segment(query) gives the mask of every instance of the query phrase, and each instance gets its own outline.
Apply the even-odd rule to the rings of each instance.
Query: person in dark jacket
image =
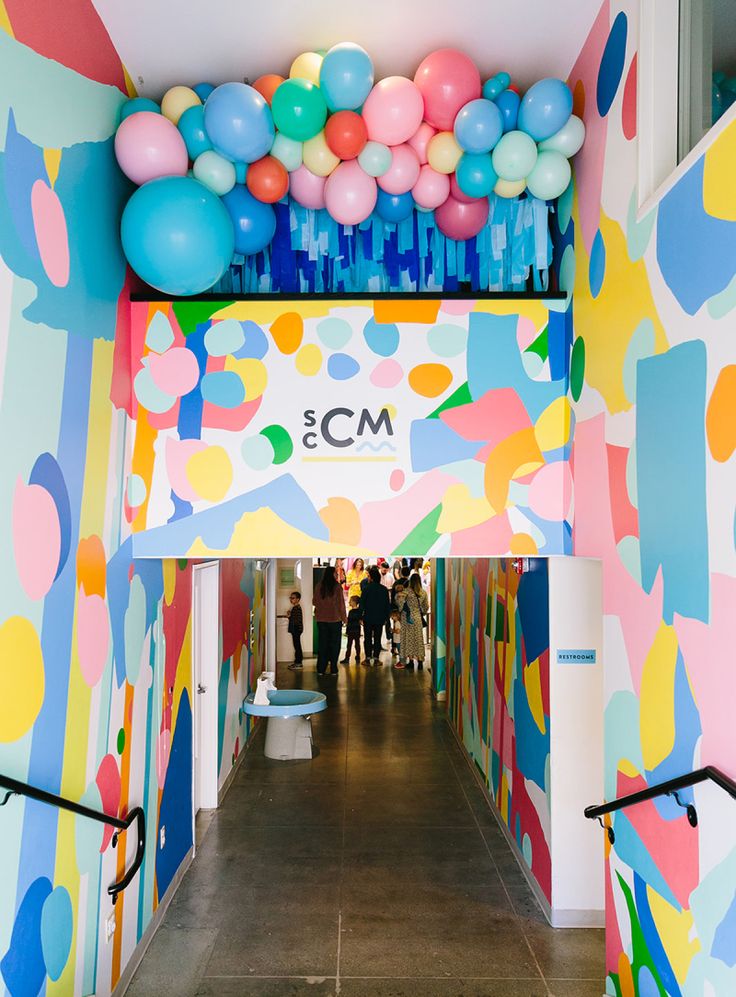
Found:
[[[381,638],[383,629],[390,615],[390,599],[388,589],[381,584],[380,570],[374,565],[369,569],[370,581],[364,590],[361,605],[363,614],[365,649],[365,664],[370,664],[372,657],[374,665],[380,665]]]
[[[317,673],[324,676],[329,664],[331,674],[337,674],[342,632],[342,624],[346,622],[347,616],[343,591],[336,579],[334,566],[327,565],[324,569],[321,581],[315,588],[313,596],[318,633]]]
[[[353,644],[355,645],[356,661],[356,665],[361,664],[361,641],[362,619],[362,611],[360,607],[360,599],[354,595],[349,601],[350,608],[348,614],[346,627],[347,645],[344,658],[340,660],[342,664],[348,664]]]
[[[295,591],[290,594],[290,600],[291,608],[287,611],[288,623],[288,632],[291,634],[294,647],[294,660],[292,668],[297,669],[301,669],[303,664],[303,653],[301,643],[301,636],[303,632],[303,614],[301,604],[301,592]]]

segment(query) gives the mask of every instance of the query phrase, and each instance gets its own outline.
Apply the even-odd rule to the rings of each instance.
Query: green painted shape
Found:
[[[572,397],[576,403],[579,399],[583,388],[585,367],[585,342],[583,338],[579,336],[575,341],[572,347],[570,369],[570,385]]]
[[[182,332],[185,337],[194,332],[198,326],[210,320],[214,314],[230,306],[234,302],[228,301],[217,302],[209,301],[189,301],[185,302],[174,302],[172,307]]]
[[[121,756],[125,748],[126,739],[125,732],[124,728],[121,728],[118,733],[116,745],[118,754]]]
[[[493,603],[491,595],[487,593],[486,600],[487,606],[486,611],[485,634],[490,638],[492,633],[493,609]]]
[[[548,347],[548,326],[545,326],[541,332],[525,351],[527,353],[534,353],[540,357],[543,361],[547,359],[549,354]]]
[[[177,563],[179,570],[183,571],[187,569],[186,568],[188,564],[188,560],[186,559],[179,559],[178,558]]]
[[[441,536],[437,530],[442,505],[437,505],[428,515],[424,517],[395,549],[392,556],[396,556],[402,553],[409,553],[417,555],[424,555]]]
[[[496,602],[496,611],[495,632],[494,639],[498,641],[503,641],[505,633],[505,607],[501,601],[497,599]]]
[[[632,954],[631,967],[634,981],[638,981],[640,968],[645,965],[649,968],[660,992],[661,997],[667,997],[667,993],[661,981],[657,968],[650,955],[643,932],[632,892],[620,873],[616,873],[618,882],[624,896],[630,920],[632,944]]]
[[[274,453],[273,463],[278,465],[287,462],[292,455],[294,448],[292,440],[289,434],[285,428],[277,424],[273,424],[263,428],[260,432],[260,435],[264,436],[272,445]]]
[[[466,382],[454,392],[434,411],[426,418],[438,418],[443,411],[463,405],[471,403],[473,400],[470,394],[468,383]]]

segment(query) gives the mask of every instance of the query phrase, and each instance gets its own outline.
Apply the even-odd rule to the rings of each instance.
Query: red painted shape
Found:
[[[122,64],[102,21],[90,0],[64,0],[63,4],[55,0],[5,0],[5,5],[14,36],[17,40],[43,56],[56,61],[86,77],[104,84],[115,86],[127,94]]]
[[[629,453],[628,448],[607,444],[606,448],[608,465],[612,522],[616,544],[625,536],[639,536],[638,512],[629,499],[626,482],[626,466]]]
[[[238,644],[247,639],[246,622],[248,615],[248,598],[240,587],[244,569],[244,562],[240,559],[224,559],[220,564],[221,591],[220,604],[222,627],[222,660],[225,661],[234,656]]]
[[[95,780],[100,793],[103,812],[112,816],[117,816],[119,811],[121,796],[121,777],[115,757],[108,753],[101,761]],[[107,848],[115,829],[110,825],[105,825],[102,844],[100,849],[101,853]]]
[[[624,88],[622,106],[622,129],[627,140],[632,140],[637,134],[637,56],[636,52],[632,59],[627,76]]]

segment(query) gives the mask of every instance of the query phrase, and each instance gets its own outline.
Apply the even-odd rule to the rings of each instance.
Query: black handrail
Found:
[[[707,766],[688,774],[681,776],[600,805],[585,807],[584,816],[589,819],[597,819],[606,830],[611,844],[616,840],[612,826],[604,824],[602,819],[605,815],[660,796],[673,796],[678,805],[685,809],[690,824],[694,827],[699,823],[695,804],[683,804],[679,798],[678,791],[708,780],[712,781],[734,799],[736,799],[736,782],[713,766]]]
[[[111,826],[116,829],[112,839],[113,848],[117,846],[119,835],[127,831],[135,821],[137,825],[137,846],[134,861],[121,880],[109,886],[107,891],[115,905],[118,895],[132,882],[142,863],[145,850],[145,815],[142,807],[136,807],[124,818],[120,818],[96,811],[82,804],[73,802],[30,785],[0,774],[0,788],[6,790],[4,797],[0,803],[0,807],[4,806],[13,795],[24,796],[71,812],[77,815]]]

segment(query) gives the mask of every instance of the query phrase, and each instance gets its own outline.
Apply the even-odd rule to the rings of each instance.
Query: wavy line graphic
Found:
[[[387,450],[395,453],[397,448],[385,441],[376,445],[371,444],[369,441],[365,441],[355,448],[357,452],[367,449],[377,453],[383,450]]]

